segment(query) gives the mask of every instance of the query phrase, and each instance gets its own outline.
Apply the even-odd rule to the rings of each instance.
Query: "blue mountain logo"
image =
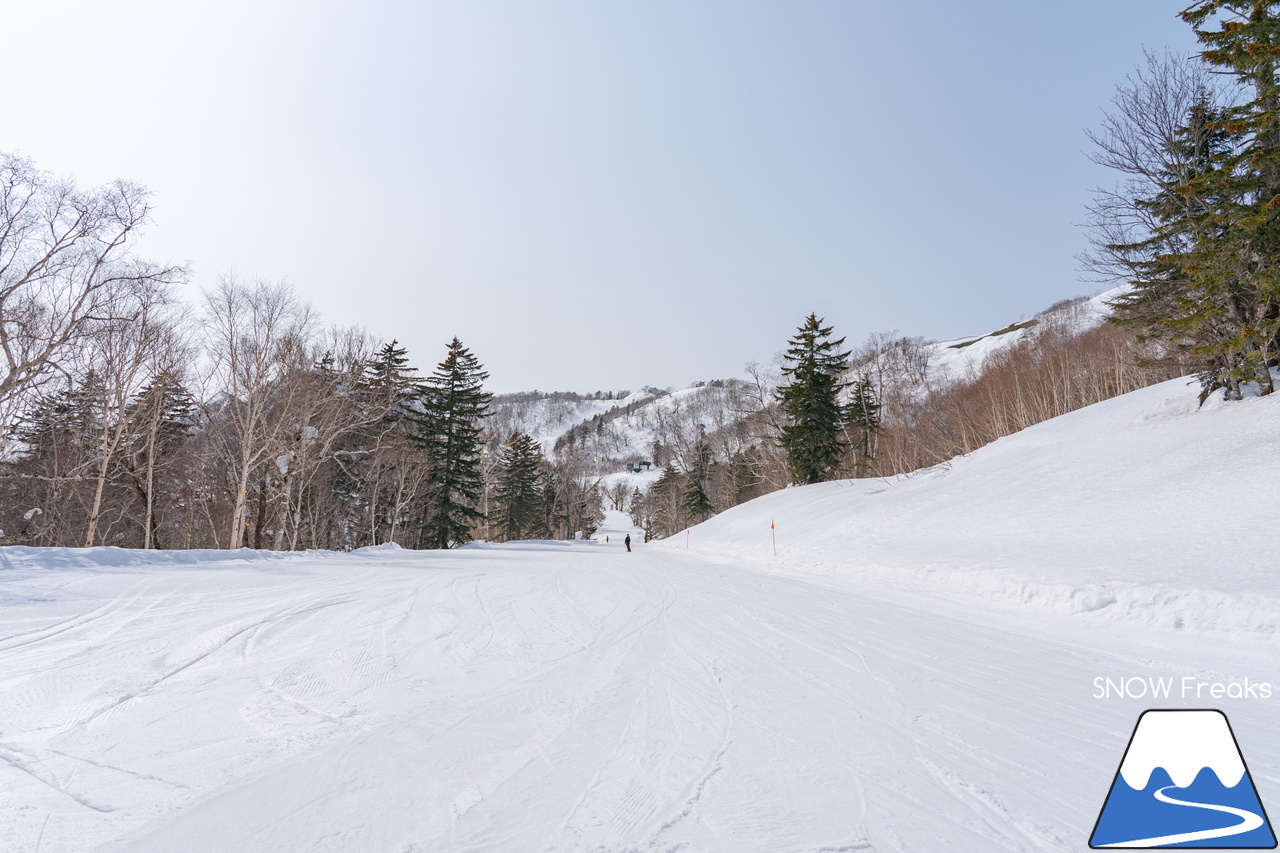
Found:
[[[1225,714],[1216,710],[1147,710],[1140,716],[1091,836],[1089,848],[1155,849],[1159,848],[1276,849],[1276,839]]]

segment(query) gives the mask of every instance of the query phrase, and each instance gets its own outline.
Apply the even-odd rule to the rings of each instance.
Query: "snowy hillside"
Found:
[[[600,397],[594,395],[539,393],[501,395],[495,399],[492,408],[495,413],[490,427],[505,435],[517,430],[529,435],[541,444],[545,452],[550,451],[557,440],[571,428],[621,407],[637,404],[654,397],[652,392],[638,391]]]
[[[1232,632],[1280,632],[1280,587],[1275,576],[1280,530],[1270,513],[1280,476],[1280,395],[1225,404],[1216,398],[1197,410],[1197,387],[1180,378],[1058,417],[997,441],[947,465],[899,478],[835,482],[776,492],[730,510],[692,530],[690,542],[699,552],[800,570],[840,573],[894,586],[945,588],[1067,613],[1093,611],[1100,615],[1173,627]],[[776,523],[778,558],[773,558],[769,523]]]
[[[927,347],[929,382],[936,385],[972,377],[977,373],[987,358],[1021,339],[1039,325],[1057,323],[1079,332],[1083,332],[1104,322],[1111,312],[1109,304],[1129,289],[1125,285],[1091,297],[1064,301],[1027,320],[1011,323],[1002,329],[982,335],[965,337],[933,343]]]
[[[609,515],[605,542],[518,542],[421,553],[385,546],[348,553],[184,552],[0,548],[0,848],[7,853],[295,851],[597,851],[766,853],[1083,850],[1147,696],[1098,698],[1099,679],[1176,685],[1160,707],[1204,708],[1209,700],[1181,685],[1280,684],[1275,645],[1280,586],[1273,571],[1280,531],[1273,520],[1280,396],[1195,408],[1195,390],[1180,382],[1153,387],[1037,426],[941,468],[891,482],[857,481],[785,490],[736,508],[672,541],[643,545],[620,512]],[[1221,698],[1263,803],[1280,801],[1280,747],[1269,700]],[[769,521],[777,521],[778,555],[773,557]]]
[[[539,440],[545,453],[567,447],[596,464],[598,474],[617,474],[643,489],[653,477],[631,477],[625,466],[630,462],[652,459],[655,442],[675,453],[677,465],[701,425],[710,433],[733,428],[744,412],[758,406],[761,391],[740,379],[727,379],[701,383],[676,391],[649,388],[642,391],[601,394],[541,394],[534,392],[496,397],[490,428],[503,437],[518,429]],[[988,358],[1017,342],[1050,326],[1078,334],[1101,324],[1111,311],[1106,303],[1124,291],[1122,287],[1093,297],[1067,300],[1027,320],[1018,321],[992,333],[937,342],[877,335],[890,349],[871,355],[874,367],[855,361],[855,370],[872,372],[883,398],[887,386],[909,394],[974,377]],[[766,387],[763,398],[770,399],[771,391]]]
[[[733,427],[744,405],[739,401],[745,384],[737,380],[718,380],[675,391],[651,389],[608,398],[573,395],[508,395],[495,401],[495,416],[489,427],[502,436],[519,429],[541,442],[544,454],[563,449],[594,465],[596,475],[610,475],[612,481],[623,479],[644,489],[656,476],[656,468],[672,460],[678,465],[701,429],[711,433]],[[651,464],[640,474],[632,474],[626,466],[644,461]]]

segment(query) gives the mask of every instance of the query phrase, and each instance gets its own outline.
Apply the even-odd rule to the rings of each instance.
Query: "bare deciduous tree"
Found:
[[[1085,271],[1103,282],[1127,281],[1135,277],[1156,246],[1141,247],[1157,226],[1154,209],[1141,201],[1157,196],[1170,182],[1185,183],[1193,174],[1192,149],[1181,143],[1192,109],[1198,102],[1214,110],[1230,100],[1224,84],[1197,58],[1167,50],[1145,52],[1145,64],[1119,85],[1099,130],[1085,130],[1095,147],[1089,158],[1095,163],[1117,172],[1122,178],[1117,186],[1096,188],[1087,221],[1091,248],[1079,258]]]
[[[229,468],[234,496],[227,534],[227,548],[240,548],[244,542],[250,481],[257,470],[281,445],[280,438],[289,425],[288,413],[302,398],[305,386],[297,380],[306,368],[316,322],[311,308],[288,284],[260,281],[242,283],[233,275],[226,275],[205,296],[204,326],[212,377],[222,396],[215,402],[221,409],[209,421],[223,425],[216,438]],[[206,393],[206,408],[213,402]]]
[[[15,410],[49,379],[68,372],[64,361],[68,351],[80,346],[91,329],[117,318],[113,311],[121,288],[146,285],[161,286],[185,280],[186,267],[158,265],[139,259],[132,254],[132,240],[150,217],[150,194],[144,187],[120,180],[94,190],[83,190],[36,168],[29,160],[0,153],[0,425],[10,428]]]
[[[97,374],[102,391],[94,492],[85,533],[85,547],[91,547],[95,543],[108,477],[117,454],[129,438],[142,411],[130,398],[149,379],[174,373],[184,358],[168,285],[151,282],[120,282],[107,304],[113,319],[92,322],[86,347],[87,360]]]

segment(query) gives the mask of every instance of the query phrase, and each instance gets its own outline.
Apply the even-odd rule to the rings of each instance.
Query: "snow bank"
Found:
[[[952,463],[896,479],[846,481],[785,490],[742,505],[692,529],[689,547],[704,554],[757,561],[789,571],[853,573],[877,583],[948,590],[1070,614],[1083,614],[1185,630],[1275,636],[1280,633],[1280,586],[1276,579],[1280,532],[1273,513],[1280,473],[1280,395],[1227,404],[1212,401],[1197,409],[1197,388],[1181,378],[1094,405],[1002,439]],[[777,524],[777,557],[772,556],[770,522]],[[665,544],[684,547],[684,535]]]
[[[245,548],[234,550],[153,550],[125,549],[112,546],[101,546],[93,548],[53,548],[22,546],[8,546],[0,549],[0,572],[22,568],[34,569],[51,568],[140,568],[149,567],[188,568],[211,564],[238,565],[254,562],[276,562],[294,560],[305,556],[305,552],[280,552]]]

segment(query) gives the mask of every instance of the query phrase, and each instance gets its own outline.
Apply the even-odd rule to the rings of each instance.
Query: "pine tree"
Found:
[[[162,375],[153,379],[132,398],[130,421],[134,424],[119,462],[143,504],[143,548],[164,548],[159,532],[158,498],[163,502],[167,492],[166,483],[156,481],[173,463],[174,458],[198,423],[198,406],[181,380],[169,375]]]
[[[372,405],[384,410],[388,421],[397,421],[405,414],[408,402],[421,394],[421,385],[416,368],[410,367],[406,348],[397,346],[398,341],[393,340],[383,345],[368,366],[364,379],[364,385]]]
[[[66,447],[74,448],[76,458],[93,451],[95,435],[100,431],[100,413],[101,383],[91,370],[87,377],[77,384],[53,394],[42,395],[21,415],[13,436],[24,445],[22,454],[28,458],[38,458],[56,453],[66,462],[71,456]]]
[[[856,454],[855,476],[865,476],[875,457],[875,440],[880,427],[880,413],[881,405],[878,400],[875,388],[869,375],[863,374],[852,386],[851,398],[845,409],[845,417],[848,430],[856,436],[852,446]]]
[[[412,424],[411,439],[426,453],[431,467],[425,482],[421,540],[425,547],[443,549],[470,541],[472,525],[485,516],[475,507],[484,488],[481,467],[482,422],[489,414],[490,393],[483,390],[483,381],[489,377],[473,354],[455,337],[448,346],[446,358],[425,381],[418,399],[420,410],[410,417]]]
[[[543,474],[544,460],[538,443],[525,433],[515,432],[504,445],[498,467],[495,498],[497,505],[497,523],[503,537],[507,540],[520,539],[540,533],[543,526]]]
[[[405,349],[392,340],[381,347],[366,366],[361,384],[363,404],[368,410],[368,424],[347,440],[348,447],[341,452],[336,488],[350,492],[353,508],[360,511],[362,531],[356,542],[371,544],[412,541],[412,528],[420,526],[421,516],[412,510],[422,504],[419,488],[426,464],[425,454],[409,436],[414,427],[410,419],[423,388],[417,369],[411,366]]]
[[[713,460],[713,455],[704,435],[700,435],[692,451],[692,458],[687,475],[687,484],[683,493],[682,507],[692,522],[697,523],[707,520],[714,512],[714,506],[707,493]]]
[[[781,446],[786,450],[789,468],[795,482],[803,484],[816,483],[831,478],[848,448],[842,438],[845,415],[839,396],[849,385],[841,380],[848,363],[849,353],[840,349],[845,339],[830,340],[833,327],[822,325],[824,321],[812,313],[790,340],[782,372],[790,381],[778,388],[776,395],[787,418],[780,439]]]
[[[1206,373],[1229,369],[1230,358],[1212,352],[1223,335],[1211,317],[1217,312],[1203,281],[1190,274],[1193,255],[1216,243],[1225,233],[1205,215],[1220,199],[1205,181],[1229,156],[1235,140],[1218,127],[1226,112],[1214,106],[1204,93],[1189,107],[1186,124],[1179,129],[1158,173],[1152,177],[1158,188],[1152,197],[1135,199],[1134,206],[1157,224],[1154,230],[1136,243],[1108,245],[1107,250],[1125,258],[1133,274],[1131,289],[1114,302],[1114,322],[1135,328],[1140,340],[1160,340],[1169,344],[1177,361],[1196,364]],[[1196,193],[1186,191],[1192,182],[1200,183]],[[1219,384],[1205,381],[1206,393]]]
[[[653,535],[658,538],[664,538],[673,534],[684,527],[686,523],[683,505],[683,478],[674,467],[668,465],[662,469],[661,474],[649,490],[647,501],[653,527]]]
[[[539,499],[538,504],[540,513],[538,538],[556,538],[563,528],[567,528],[568,522],[567,516],[562,512],[559,498],[561,489],[561,479],[554,470],[544,470],[539,482]]]
[[[1257,381],[1264,394],[1274,390],[1269,371],[1280,348],[1280,78],[1280,3],[1251,0],[1200,0],[1182,13],[1205,48],[1200,57],[1215,71],[1236,77],[1247,100],[1217,111],[1199,103],[1188,117],[1181,144],[1199,147],[1181,154],[1194,165],[1187,174],[1174,176],[1166,190],[1143,202],[1155,218],[1152,259],[1136,281],[1137,293],[1121,303],[1121,318],[1140,320],[1155,300],[1165,309],[1146,325],[1153,332],[1184,347],[1201,361],[1202,402],[1213,390],[1224,388],[1230,398],[1239,399],[1242,382]]]
[[[29,511],[18,528],[20,535],[37,545],[62,544],[73,540],[73,531],[82,531],[90,499],[88,474],[98,462],[104,412],[102,383],[97,374],[91,370],[82,380],[56,393],[41,396],[22,414],[12,435],[20,444],[9,463],[11,468],[27,475],[21,493],[7,495],[9,499],[29,504],[23,511]]]

